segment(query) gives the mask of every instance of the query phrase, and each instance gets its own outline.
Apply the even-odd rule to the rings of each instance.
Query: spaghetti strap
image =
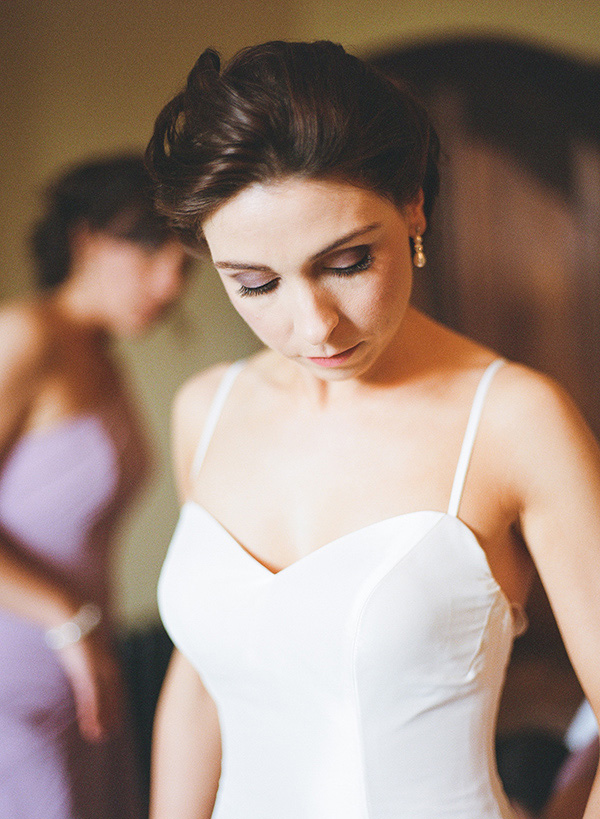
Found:
[[[216,391],[208,412],[203,430],[192,462],[190,473],[193,480],[198,476],[202,465],[209,445],[223,408],[230,391],[237,376],[245,364],[245,360],[241,359],[230,365],[226,371]]]
[[[448,509],[448,515],[457,516],[477,432],[486,396],[493,377],[498,369],[503,365],[505,359],[497,358],[485,370],[478,385],[473,401],[455,473]]]

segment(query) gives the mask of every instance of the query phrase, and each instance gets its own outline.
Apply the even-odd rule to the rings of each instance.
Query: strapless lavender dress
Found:
[[[55,654],[45,646],[42,628],[0,609],[0,819],[131,819],[139,817],[133,761],[125,734],[97,747],[83,741],[77,732],[72,691]],[[82,415],[66,420],[48,431],[28,433],[19,440],[4,462],[0,478],[0,528],[18,546],[50,569],[74,581],[88,599],[98,602],[110,618],[110,602],[108,580],[110,536],[123,501],[123,476],[122,437],[99,415]]]

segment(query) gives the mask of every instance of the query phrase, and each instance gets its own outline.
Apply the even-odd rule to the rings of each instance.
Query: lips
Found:
[[[334,367],[344,363],[349,360],[360,344],[358,344],[339,353],[326,357],[308,357],[308,360],[322,367]]]

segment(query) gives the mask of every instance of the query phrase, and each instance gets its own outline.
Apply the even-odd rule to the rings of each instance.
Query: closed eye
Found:
[[[336,276],[346,277],[368,269],[372,265],[373,259],[370,246],[365,245],[351,248],[336,252],[321,269],[326,273],[330,273]],[[261,295],[273,291],[278,285],[279,278],[274,278],[255,286],[239,283],[238,294],[244,297]]]
[[[246,285],[240,284],[238,290],[238,294],[242,296],[255,296],[270,292],[277,287],[278,279],[275,278],[255,287],[250,287]]]
[[[366,270],[371,266],[373,259],[369,246],[359,246],[338,253],[332,258],[328,262],[324,269],[327,271],[339,276],[349,276],[355,273]]]

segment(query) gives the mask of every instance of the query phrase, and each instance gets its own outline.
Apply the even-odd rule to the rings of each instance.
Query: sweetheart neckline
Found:
[[[487,555],[475,533],[462,519],[447,512],[426,509],[422,510],[415,510],[391,516],[366,525],[329,541],[277,571],[272,570],[241,544],[225,526],[200,503],[192,499],[188,499],[182,505],[181,512],[185,509],[193,508],[199,511],[213,523],[228,539],[236,548],[237,552],[245,556],[251,563],[264,571],[271,579],[276,578],[324,551],[328,551],[330,547],[352,537],[362,534],[371,529],[397,521],[419,515],[434,515],[438,517],[436,524],[445,519],[450,519],[457,522],[460,528],[464,531],[484,562],[489,575],[506,606],[512,618],[516,633],[521,633],[523,623],[518,620],[527,621],[524,607],[512,603],[496,579],[491,569]]]
[[[325,543],[278,570],[272,570],[247,548],[205,507],[194,499],[189,499],[182,504],[182,509],[186,507],[196,508],[209,518],[240,550],[272,576],[276,576],[288,570],[316,554],[339,542],[351,537],[356,536],[378,526],[404,518],[420,514],[439,515],[440,519],[445,516],[452,517],[438,510],[417,510],[384,518],[341,535]],[[461,522],[474,537],[474,533],[459,518],[455,518]],[[478,544],[483,553],[482,547]]]

